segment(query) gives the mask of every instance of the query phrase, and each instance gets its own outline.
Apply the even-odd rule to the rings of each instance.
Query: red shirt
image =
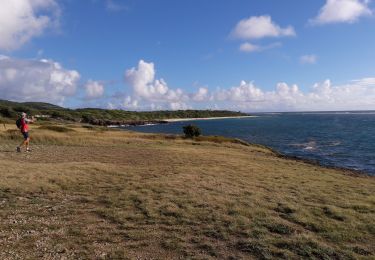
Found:
[[[28,124],[27,123],[27,119],[26,121],[23,117],[21,120],[21,132],[28,132],[29,128]]]

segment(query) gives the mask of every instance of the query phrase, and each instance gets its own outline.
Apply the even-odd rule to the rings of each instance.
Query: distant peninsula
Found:
[[[246,113],[223,110],[180,110],[172,111],[168,110],[156,111],[130,111],[114,109],[87,108],[73,109],[66,108],[47,103],[37,102],[23,102],[23,103],[4,100],[0,100],[0,119],[5,120],[16,118],[20,112],[25,112],[31,115],[35,116],[41,120],[53,120],[77,122],[86,123],[94,125],[108,126],[119,125],[131,125],[158,124],[167,123],[176,120],[200,119],[219,118],[245,117],[250,115]]]

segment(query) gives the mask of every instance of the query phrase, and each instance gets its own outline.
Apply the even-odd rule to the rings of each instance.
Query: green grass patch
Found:
[[[282,235],[289,235],[293,233],[294,231],[294,229],[287,225],[278,223],[270,223],[266,225],[266,227],[270,232]]]

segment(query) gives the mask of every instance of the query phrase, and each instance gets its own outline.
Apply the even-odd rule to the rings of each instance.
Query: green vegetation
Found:
[[[49,118],[71,121],[100,124],[110,124],[110,121],[126,122],[169,119],[182,118],[196,118],[217,117],[240,116],[248,115],[240,112],[209,110],[190,110],[168,111],[155,111],[141,112],[118,110],[99,109],[95,108],[73,109],[69,109],[46,103],[28,102],[22,103],[0,100],[0,117],[11,118],[15,119],[20,112],[25,112],[32,115],[43,115],[48,117],[39,118],[43,120],[49,120]]]
[[[185,137],[189,138],[198,137],[201,135],[201,131],[200,128],[194,125],[189,124],[189,125],[183,127],[183,131],[185,135]]]
[[[54,125],[43,125],[38,128],[44,130],[49,130],[57,132],[71,132],[75,130],[72,129],[67,127]]]

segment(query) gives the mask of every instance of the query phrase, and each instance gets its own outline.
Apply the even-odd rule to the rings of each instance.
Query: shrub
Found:
[[[24,112],[28,114],[32,113],[31,112],[31,109],[26,106],[20,105],[19,105],[15,107],[14,106],[13,110],[19,113]]]
[[[61,118],[64,116],[58,111],[53,111],[51,115],[51,117],[56,119]]]
[[[52,118],[57,119],[61,119],[71,121],[76,121],[74,117],[68,113],[64,111],[54,111],[51,113],[49,113]]]
[[[84,123],[90,123],[90,124],[96,119],[91,115],[87,114],[83,114],[81,118],[81,122]]]
[[[39,129],[48,130],[56,132],[60,132],[62,133],[67,132],[71,132],[75,131],[73,129],[62,126],[46,125],[42,125],[44,126],[40,126]]]
[[[191,125],[188,125],[183,127],[183,131],[185,135],[185,137],[190,138],[197,137],[201,135],[201,131],[197,126],[193,125],[189,124]]]
[[[2,115],[4,117],[8,118],[12,118],[17,117],[17,113],[10,108],[8,107],[0,107],[0,115]]]

